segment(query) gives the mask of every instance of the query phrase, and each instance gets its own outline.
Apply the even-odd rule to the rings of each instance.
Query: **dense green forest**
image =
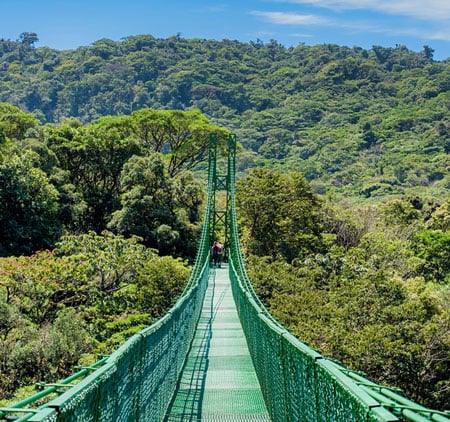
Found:
[[[39,380],[53,381],[67,375],[76,362],[93,362],[97,353],[108,353],[126,338],[165,312],[184,286],[199,234],[204,197],[204,156],[211,131],[224,141],[229,131],[236,133],[241,146],[238,156],[238,204],[242,237],[254,286],[275,317],[310,346],[381,383],[402,388],[409,397],[436,408],[450,408],[450,176],[450,61],[435,62],[430,46],[417,54],[402,46],[367,50],[329,45],[285,47],[274,41],[268,43],[132,36],[117,42],[105,39],[69,52],[35,47],[37,38],[23,35],[19,41],[0,40],[0,172],[0,399],[10,397],[17,388]]]
[[[248,259],[249,275],[259,295],[273,315],[297,337],[325,355],[341,361],[347,367],[365,372],[369,378],[385,385],[400,388],[411,398],[434,408],[447,409],[450,403],[450,204],[449,197],[437,208],[418,202],[396,199],[377,205],[361,205],[349,207],[321,199],[313,193],[311,187],[301,173],[284,174],[275,170],[258,168],[251,171],[246,180],[240,181],[237,199],[243,241]]]
[[[201,162],[212,132],[219,134],[219,140],[225,139],[226,131],[210,123],[200,112],[141,109],[128,116],[106,116],[86,125],[72,117],[57,125],[40,123],[33,115],[7,103],[0,104],[0,399],[9,397],[17,388],[40,380],[54,381],[68,375],[79,360],[94,362],[98,353],[109,353],[131,335],[149,324],[166,312],[182,291],[189,273],[189,263],[195,255],[200,230],[204,196],[203,186],[190,170]]]
[[[447,192],[450,143],[450,61],[433,62],[433,49],[427,46],[418,54],[401,45],[394,48],[375,46],[370,50],[327,44],[314,46],[300,45],[288,49],[274,41],[265,44],[259,41],[247,43],[227,40],[184,39],[176,35],[164,40],[145,35],[128,37],[120,41],[101,39],[89,46],[63,51],[33,47],[38,39],[25,32],[18,41],[0,40],[0,99],[33,113],[43,122],[60,122],[66,117],[76,117],[85,124],[105,115],[127,115],[144,107],[156,109],[198,109],[213,122],[236,133],[248,153],[240,154],[241,170],[261,161],[303,172],[317,193],[343,194],[359,198],[409,194],[426,191],[429,196],[442,196]]]

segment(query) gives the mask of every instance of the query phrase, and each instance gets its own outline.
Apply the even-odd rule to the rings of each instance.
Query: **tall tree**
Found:
[[[20,34],[19,39],[21,43],[31,46],[34,46],[35,43],[39,41],[39,39],[37,33],[33,32],[24,32]]]
[[[175,243],[179,236],[177,229],[177,220],[174,210],[173,184],[165,169],[165,165],[160,154],[155,153],[146,157],[132,157],[123,168],[122,183],[124,191],[122,198],[122,209],[114,213],[109,227],[126,236],[135,235],[142,237],[146,245],[156,248],[170,248],[171,244]]]
[[[14,155],[0,158],[0,256],[29,254],[36,250],[51,247],[61,233],[61,227],[58,217],[58,192],[49,182],[44,172],[34,167],[31,156],[26,154],[22,156]]]
[[[38,120],[32,114],[24,112],[19,108],[8,103],[0,103],[0,133],[4,133],[0,137],[4,136],[12,141],[25,139],[24,138],[28,129],[38,126]]]
[[[321,241],[320,237],[321,229],[319,221],[319,202],[303,175],[297,172],[283,174],[277,171],[263,168],[257,168],[250,171],[246,180],[238,183],[237,203],[244,228],[248,237],[247,241],[250,251],[255,254],[261,256],[283,257],[289,261],[306,253],[316,250],[320,247]]]
[[[70,182],[82,196],[87,206],[84,218],[84,228],[94,230],[98,232],[104,230],[112,212],[120,208],[120,176],[123,166],[131,156],[140,152],[140,148],[127,129],[128,117],[104,117],[94,124],[82,126],[80,122],[72,119],[62,123],[59,127],[54,128],[50,127],[46,135],[50,146],[58,158],[60,167],[69,173]]]
[[[210,133],[217,133],[220,143],[224,144],[228,131],[209,122],[207,118],[198,110],[181,111],[177,110],[154,110],[146,108],[132,113],[131,120],[134,132],[144,147],[153,152],[162,153],[166,156],[169,175],[173,177],[183,170],[190,169],[197,165],[205,157],[205,153],[208,147]]]

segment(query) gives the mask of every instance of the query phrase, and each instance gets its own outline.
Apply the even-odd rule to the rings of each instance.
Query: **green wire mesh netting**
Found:
[[[211,273],[200,319],[190,352],[174,398],[165,421],[169,422],[184,421],[270,421],[244,335],[233,298],[226,264]]]
[[[51,406],[59,411],[58,421],[157,421],[162,419],[169,403],[194,332],[201,305],[208,272],[205,271],[201,282],[158,323],[134,336],[113,354],[106,365],[69,391],[52,402]]]

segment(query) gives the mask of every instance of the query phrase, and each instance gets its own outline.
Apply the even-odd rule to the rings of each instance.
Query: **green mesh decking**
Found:
[[[227,266],[223,265],[221,269],[213,270],[210,277],[198,326],[174,399],[169,409],[165,421],[270,421],[247,345],[246,341],[233,299]]]

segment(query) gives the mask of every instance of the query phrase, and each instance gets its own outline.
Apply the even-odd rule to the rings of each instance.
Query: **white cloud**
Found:
[[[426,30],[417,29],[411,28],[413,29],[391,29],[391,33],[395,35],[404,35],[422,39],[427,40],[446,41],[450,41],[450,29],[438,30],[440,29],[432,30],[434,29]]]
[[[448,28],[444,30],[437,30],[428,34],[427,33],[427,38],[433,40],[446,41],[450,41],[450,31]]]
[[[416,0],[277,0],[283,2],[299,4],[307,4],[324,8],[340,10],[371,10],[399,16],[410,16],[420,19],[441,21],[446,20],[450,20],[450,1],[448,0]]]
[[[292,33],[287,35],[290,37],[299,38],[312,38],[316,37],[312,34],[302,33]]]
[[[417,38],[432,40],[450,41],[450,28],[446,27],[442,29],[429,27],[428,29],[409,27],[398,27],[386,26],[379,22],[372,22],[367,18],[360,20],[351,20],[353,21],[331,19],[317,15],[305,15],[294,13],[253,11],[252,14],[263,18],[271,23],[281,25],[301,26],[312,25],[319,25],[323,27],[336,28],[343,29],[354,34],[363,33],[377,33],[394,36],[411,36]],[[322,0],[307,0],[317,2]],[[306,33],[301,36],[306,37]]]
[[[285,2],[300,4],[308,4],[339,11],[359,9],[366,12],[358,18],[346,19],[345,13],[341,14],[322,16],[318,14],[305,14],[293,12],[265,11],[252,11],[253,15],[258,16],[273,24],[302,28],[307,26],[311,27],[315,25],[328,30],[343,31],[354,36],[358,34],[365,36],[370,33],[393,37],[400,36],[405,36],[423,40],[450,41],[450,24],[445,21],[450,15],[450,0],[426,0],[430,3],[425,6],[421,0],[296,0],[271,0],[275,2]],[[378,16],[373,19],[369,9],[373,11],[383,12],[388,14],[406,17],[406,15],[412,16],[420,11],[422,22],[411,19],[403,19],[396,24],[390,25]],[[424,24],[424,18],[428,18],[428,22]],[[306,38],[306,33],[301,36]]]
[[[253,11],[252,14],[258,16],[260,16],[264,18],[268,21],[275,24],[290,25],[310,25],[323,24],[328,22],[325,18],[315,15],[304,15],[295,13],[273,12]]]

